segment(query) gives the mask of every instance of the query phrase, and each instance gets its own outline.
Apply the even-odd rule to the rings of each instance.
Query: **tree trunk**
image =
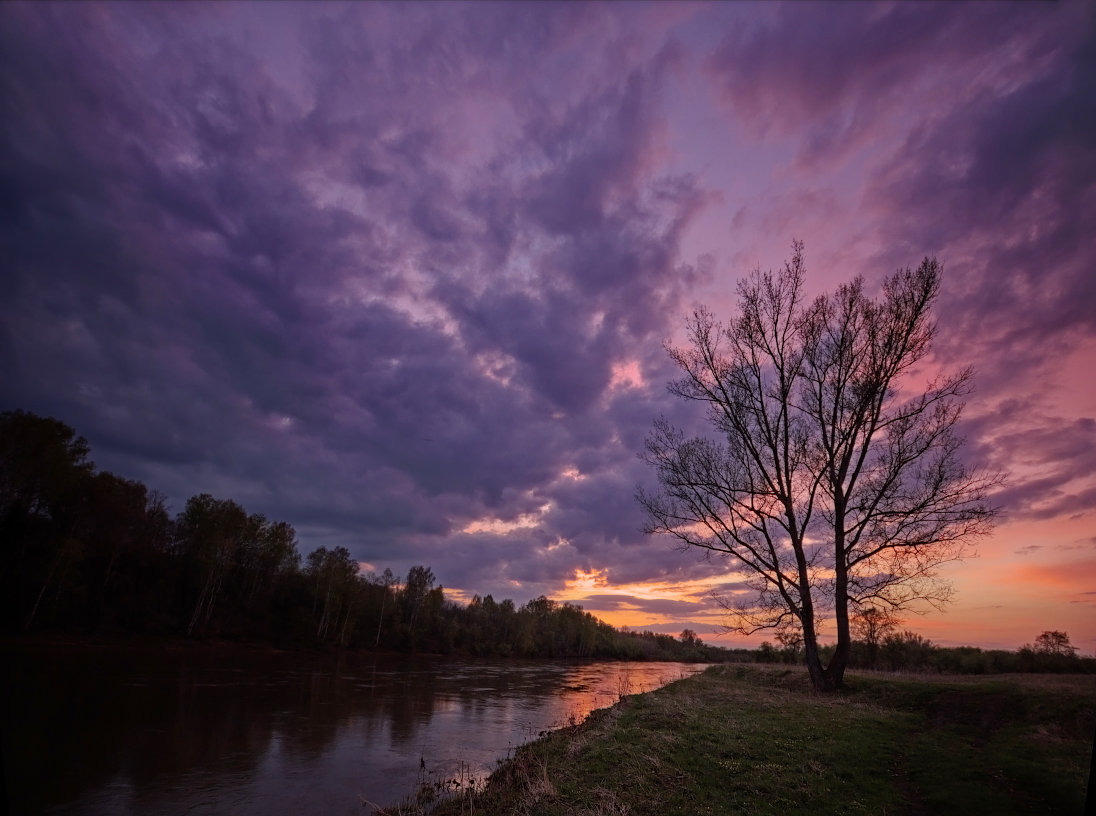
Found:
[[[220,579],[218,564],[214,562],[198,600],[187,631],[187,636],[190,637],[196,625],[203,617],[203,608],[205,613],[204,618],[207,624],[210,619],[213,606],[218,590]]]
[[[212,574],[207,580],[201,592],[189,625],[188,627],[187,636],[190,636],[197,622],[200,618],[202,609],[205,602],[206,596],[210,589],[212,582]]]
[[[346,645],[346,631],[350,615],[353,608],[353,600],[350,601],[345,615],[342,630],[340,636],[340,644],[344,646]]]
[[[101,591],[100,606],[102,606],[105,599],[105,594],[113,568],[120,551],[119,549],[115,549],[112,554],[104,580]]]
[[[251,589],[246,602],[247,608],[250,609],[254,598],[261,581],[261,570],[256,570]]]
[[[61,561],[64,553],[63,546],[53,562],[37,598],[33,608],[28,616],[24,629],[28,631],[32,624],[44,593],[52,577],[54,572]]]
[[[829,692],[834,690],[832,679],[822,665],[817,642],[817,636],[807,561],[790,504],[787,511],[793,540],[798,542],[794,547],[799,574],[799,584],[800,606],[799,615],[803,636],[805,657],[814,690],[821,692]]]
[[[384,593],[382,597],[382,603],[379,620],[378,621],[378,626],[375,643],[375,648],[379,647],[379,642],[383,620],[383,615],[388,592],[387,585],[384,589]]]
[[[326,635],[326,626],[330,609],[330,597],[333,578],[331,578],[328,585],[323,613],[320,623],[317,630],[317,636],[323,641]]]
[[[844,502],[838,499],[834,521],[834,549],[835,553],[834,598],[834,614],[837,624],[837,645],[830,660],[830,665],[826,667],[826,673],[833,681],[834,688],[843,688],[845,681],[845,669],[848,665],[848,658],[853,646],[853,640],[848,627],[848,567],[845,562],[845,523]]]
[[[805,657],[812,684],[815,690],[821,692],[829,692],[835,690],[827,671],[822,665],[815,637],[805,638]]]
[[[851,648],[851,644],[847,630],[846,622],[846,634],[842,636],[839,629],[838,641],[833,655],[826,669],[828,675],[832,680],[835,689],[842,689],[844,674],[848,664]]]
[[[803,632],[805,659],[812,684],[815,690],[821,692],[831,692],[836,688],[829,673],[822,665],[817,642],[817,634],[814,627],[813,608],[808,604],[802,615],[801,620]]]

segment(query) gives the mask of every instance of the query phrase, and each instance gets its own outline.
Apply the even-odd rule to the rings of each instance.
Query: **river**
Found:
[[[25,647],[7,647],[2,652],[4,665],[0,675],[0,742],[12,814],[231,814],[370,813],[364,802],[392,804],[413,790],[422,778],[483,777],[516,747],[546,729],[559,726],[615,701],[621,692],[644,692],[704,667],[674,663],[484,661],[415,656],[321,655],[228,650]]]

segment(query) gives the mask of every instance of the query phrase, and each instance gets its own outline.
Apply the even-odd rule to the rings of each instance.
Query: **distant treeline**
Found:
[[[345,547],[319,548],[302,560],[293,527],[246,511],[236,502],[203,494],[190,498],[182,511],[172,518],[161,494],[143,484],[95,469],[87,441],[62,422],[21,411],[0,413],[0,628],[12,634],[59,633],[85,636],[239,641],[293,648],[333,646],[500,657],[589,658],[699,662],[802,662],[801,647],[794,637],[781,636],[782,646],[731,650],[704,644],[688,629],[679,636],[616,629],[577,606],[540,597],[522,605],[477,596],[467,605],[446,598],[429,566],[413,566],[404,579],[390,572],[363,575]],[[854,642],[851,667],[955,673],[1096,671],[1096,659],[1078,657],[1068,646],[1061,654],[1030,646],[1016,652],[938,647],[910,632],[888,634],[876,643]]]
[[[264,643],[285,647],[347,646],[360,648],[521,657],[577,657],[718,662],[736,657],[732,651],[705,645],[689,631],[680,639],[669,635],[619,631],[575,605],[539,598],[519,607],[511,601],[476,597],[467,606],[446,598],[430,567],[413,566],[404,579],[389,572],[363,575],[345,547],[319,548],[301,560],[293,527],[248,512],[236,502],[204,494],[192,497],[174,518],[168,511],[164,496],[141,483],[95,469],[87,441],[62,422],[21,411],[0,413],[0,627],[11,633],[63,633],[112,637],[192,638]]]
[[[1047,633],[1036,639],[1036,645],[1026,645],[1018,650],[985,650],[975,647],[945,647],[939,646],[911,631],[888,633],[875,644],[862,641],[853,641],[849,667],[853,668],[895,671],[975,675],[1013,673],[1075,673],[1096,674],[1096,657],[1080,657],[1074,648],[1067,645],[1063,648],[1054,649],[1041,642]],[[754,652],[757,662],[802,664],[803,656],[798,644],[794,642],[787,646],[774,646],[766,642]],[[824,662],[835,647],[831,644],[821,648]]]

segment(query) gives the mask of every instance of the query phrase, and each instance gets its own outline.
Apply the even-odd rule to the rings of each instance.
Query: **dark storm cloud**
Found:
[[[795,135],[799,140],[799,165],[834,161],[877,136],[882,126],[899,119],[914,119],[925,114],[918,96],[943,81],[953,95],[955,80],[969,80],[1001,46],[1002,42],[1046,22],[1047,12],[1033,4],[1018,4],[1007,10],[984,4],[970,4],[964,8],[950,8],[944,4],[843,4],[775,5],[774,12],[734,26],[706,62],[706,68],[721,98],[730,104],[739,120],[755,135]]]
[[[448,583],[516,581],[548,590],[580,565],[615,563],[621,544],[658,552],[646,570],[672,569],[665,548],[642,543],[632,490],[646,475],[633,456],[662,389],[612,384],[613,364],[624,357],[648,364],[680,297],[698,274],[678,261],[679,236],[704,199],[694,179],[657,174],[662,76],[675,59],[672,49],[604,72],[614,44],[599,13],[573,7],[525,12],[378,7],[301,14],[303,62],[295,82],[276,82],[277,67],[229,36],[210,36],[201,18],[176,8],[23,6],[4,11],[4,279],[4,404],[58,415],[90,437],[102,464],[170,491],[177,504],[199,489],[235,497],[248,507],[296,523],[308,545],[346,543],[364,561],[434,563]],[[461,137],[459,96],[502,132],[485,145]],[[537,525],[502,535],[457,532],[479,516],[505,523],[547,507]],[[592,35],[606,46],[574,67],[573,51]],[[582,471],[583,491],[558,483],[564,468]],[[601,82],[567,82],[598,71]]]

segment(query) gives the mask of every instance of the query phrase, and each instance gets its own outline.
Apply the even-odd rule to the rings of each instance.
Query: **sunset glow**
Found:
[[[476,520],[465,526],[461,531],[466,534],[489,533],[498,535],[512,532],[516,530],[536,528],[539,524],[545,512],[550,508],[550,504],[545,504],[538,512],[523,514],[510,521],[506,521],[496,518],[487,518]]]

